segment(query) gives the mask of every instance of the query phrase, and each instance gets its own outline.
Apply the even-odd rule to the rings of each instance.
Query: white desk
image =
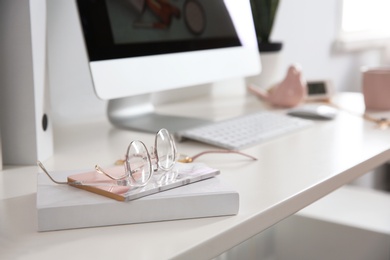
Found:
[[[249,161],[235,155],[208,155],[198,159],[221,170],[221,177],[232,184],[240,194],[240,207],[239,214],[235,216],[197,219],[61,231],[38,233],[35,207],[37,166],[19,167],[6,166],[0,174],[0,259],[7,259],[114,259],[196,259],[208,259],[216,256],[262,231],[310,204],[320,198],[390,159],[390,130],[379,130],[372,123],[345,112],[341,112],[335,121],[317,122],[314,127],[244,150],[247,153],[257,157],[259,161]],[[70,126],[57,129],[55,133],[55,155],[44,163],[49,170],[66,170],[90,167],[96,163],[105,164],[112,163],[123,154],[129,141],[133,139],[140,139],[151,145],[153,139],[152,135],[114,129],[106,122],[97,122],[78,126]],[[184,114],[188,113],[220,119],[246,112],[254,111],[262,107],[261,103],[252,97],[248,98],[243,96],[214,99],[201,99],[164,107],[160,111],[173,111]],[[178,143],[178,151],[192,155],[211,147],[193,142]],[[353,94],[348,96],[341,96],[341,102],[348,100],[353,102],[348,105],[354,111],[362,111],[362,96]]]

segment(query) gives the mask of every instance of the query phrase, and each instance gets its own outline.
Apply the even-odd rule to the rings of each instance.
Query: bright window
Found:
[[[348,50],[376,47],[380,47],[389,44],[390,36],[390,0],[343,0],[342,13],[341,33],[339,41],[343,48]]]

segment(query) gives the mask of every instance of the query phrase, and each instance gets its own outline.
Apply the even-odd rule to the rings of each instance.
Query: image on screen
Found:
[[[102,60],[124,57],[132,57],[181,52],[241,46],[240,41],[228,11],[223,0],[78,0],[79,9],[81,13],[81,20],[91,61]]]

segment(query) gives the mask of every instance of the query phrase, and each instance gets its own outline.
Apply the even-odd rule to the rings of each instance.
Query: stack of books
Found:
[[[37,200],[38,222],[38,231],[45,231],[91,227],[151,222],[158,221],[232,215],[237,214],[239,209],[239,194],[218,176],[220,172],[203,164],[197,163],[178,164],[177,174],[174,179],[162,183],[150,182],[147,186],[140,188],[101,185],[95,186],[76,186],[55,184],[42,172],[38,173]],[[53,172],[54,179],[73,181],[95,182],[105,177],[93,171]]]

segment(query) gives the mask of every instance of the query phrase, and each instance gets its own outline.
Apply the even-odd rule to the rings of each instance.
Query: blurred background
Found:
[[[277,69],[278,75],[283,76],[290,64],[296,63],[300,64],[306,79],[327,79],[332,81],[337,91],[350,91],[357,92],[361,91],[361,77],[360,70],[362,66],[376,66],[390,63],[390,30],[384,27],[390,23],[385,11],[390,9],[388,0],[320,0],[316,1],[304,0],[297,0],[291,1],[281,0],[277,11],[272,32],[270,37],[272,41],[281,42],[283,46],[280,52],[280,64]],[[48,25],[51,96],[54,119],[58,124],[105,117],[105,110],[106,102],[100,100],[94,95],[91,81],[89,77],[88,69],[82,61],[86,59],[79,48],[81,37],[81,32],[77,30],[78,26],[74,2],[66,0],[48,1]],[[238,79],[213,85],[222,85],[224,89],[234,88],[243,83]],[[200,94],[197,86],[191,94]],[[166,101],[162,94],[161,100]]]

